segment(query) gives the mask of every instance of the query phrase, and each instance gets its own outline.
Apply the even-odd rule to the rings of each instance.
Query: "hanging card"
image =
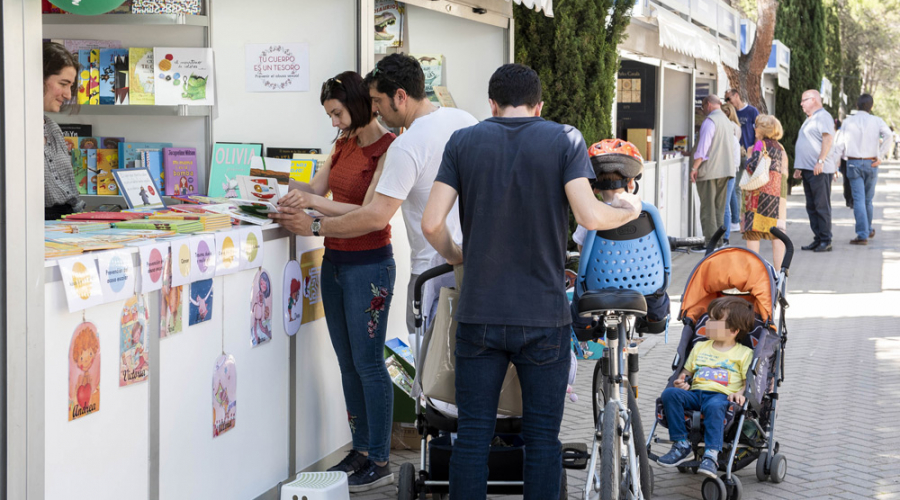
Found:
[[[213,278],[192,282],[190,288],[189,325],[193,325],[210,320],[213,313],[213,301],[214,297],[213,290]]]
[[[252,226],[243,229],[241,235],[241,270],[259,267],[262,265],[264,252],[262,230],[258,227]]]
[[[261,268],[257,272],[252,283],[251,298],[251,344],[254,346],[267,342],[272,339],[272,306],[273,298],[272,281],[268,272]]]
[[[284,328],[287,335],[292,336],[296,334],[299,330],[301,325],[303,306],[302,295],[302,284],[303,278],[301,266],[296,260],[291,260],[286,265],[284,270],[283,305]]]
[[[174,286],[172,278],[173,274],[173,267],[172,250],[170,246],[163,269],[162,286],[160,292],[160,338],[164,338],[182,331],[182,317],[183,305],[182,298],[183,286]]]
[[[189,284],[192,276],[193,258],[193,253],[191,247],[191,241],[190,237],[171,241],[172,271],[172,285],[179,286]]]
[[[67,298],[69,312],[76,312],[103,303],[102,291],[95,261],[93,257],[83,255],[66,259],[60,259],[58,262]]]
[[[237,377],[234,357],[229,354],[223,354],[216,359],[212,381],[213,403],[213,438],[217,437],[236,426],[236,387]]]
[[[234,273],[240,270],[241,262],[240,249],[241,233],[238,229],[228,232],[219,232],[215,234],[217,259],[216,271],[215,272],[216,276]]]
[[[100,347],[98,334],[95,324],[85,321],[76,327],[71,340],[68,359],[69,365],[69,395],[68,420],[71,421],[96,412],[100,410]]]
[[[216,256],[217,252],[215,235],[209,234],[195,236],[191,238],[190,242],[192,257],[191,281],[195,281],[212,278],[215,274],[216,266]]]
[[[301,256],[300,263],[303,278],[302,287],[303,298],[302,317],[302,325],[324,317],[324,308],[321,295],[321,283],[320,279],[322,262],[324,255],[324,248],[304,252]]]
[[[163,271],[168,258],[169,248],[169,242],[164,243],[143,245],[139,248],[141,261],[140,292],[145,293],[158,290],[162,287],[163,279]]]
[[[134,295],[125,302],[120,321],[120,334],[119,387],[126,386],[146,380],[149,374],[149,354],[147,340],[147,325],[149,318],[149,312],[145,304],[146,299],[144,295]]]
[[[101,286],[103,293],[103,303],[126,299],[134,295],[135,291],[135,274],[132,255],[125,251],[108,251],[100,254],[97,259]]]

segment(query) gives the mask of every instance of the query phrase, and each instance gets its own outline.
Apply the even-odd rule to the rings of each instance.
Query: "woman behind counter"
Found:
[[[65,215],[84,210],[84,202],[79,198],[69,151],[59,126],[45,115],[44,120],[44,174],[45,220],[56,220]],[[71,99],[74,85],[76,81],[79,66],[75,57],[60,44],[51,42],[43,44],[43,109],[45,113],[58,113],[63,105]]]

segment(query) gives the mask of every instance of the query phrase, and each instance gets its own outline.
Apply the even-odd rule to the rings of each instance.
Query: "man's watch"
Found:
[[[818,159],[817,162],[817,164],[823,164],[824,166],[825,160],[821,159]]]
[[[321,219],[319,218],[315,218],[311,224],[311,231],[314,236],[320,236],[319,232],[321,228]]]

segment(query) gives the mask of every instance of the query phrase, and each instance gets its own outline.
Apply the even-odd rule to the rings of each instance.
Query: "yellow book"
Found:
[[[97,149],[98,189],[98,195],[119,195],[120,192],[116,182],[112,170],[118,168],[118,150],[114,149]]]
[[[317,160],[295,160],[291,160],[290,180],[307,183],[311,182],[316,170]]]
[[[155,76],[153,64],[153,48],[134,48],[129,48],[129,103],[132,105],[155,105],[154,90],[154,82]]]
[[[99,105],[99,82],[100,74],[99,70],[100,58],[100,49],[91,49],[89,62],[90,66],[90,77],[88,91],[89,89],[89,105]]]

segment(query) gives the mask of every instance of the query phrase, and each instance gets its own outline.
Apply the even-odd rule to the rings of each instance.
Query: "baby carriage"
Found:
[[[673,372],[666,387],[671,387],[681,371],[693,346],[706,338],[702,335],[708,318],[707,308],[712,300],[725,295],[738,295],[754,304],[756,320],[753,330],[742,342],[753,350],[753,358],[746,376],[746,400],[742,406],[732,403],[726,411],[723,448],[718,457],[718,470],[725,473],[719,477],[705,479],[701,488],[703,500],[740,500],[742,493],[741,482],[734,472],[748,466],[756,459],[756,475],[761,482],[770,479],[775,483],[783,482],[787,469],[787,460],[779,451],[779,443],[774,439],[779,387],[784,379],[784,350],[787,334],[784,312],[788,305],[785,296],[786,279],[793,252],[792,241],[781,231],[773,227],[771,232],[785,244],[786,250],[782,269],[777,271],[757,254],[744,248],[728,247],[713,251],[724,231],[720,228],[710,241],[706,255],[692,272],[685,288],[679,318],[684,324],[682,335],[672,366]],[[703,417],[699,411],[686,411],[684,415],[671,416],[665,414],[661,399],[656,400],[656,418],[647,445],[650,459],[659,458],[650,450],[653,443],[673,443],[656,437],[657,426],[668,427],[667,418],[684,418],[695,458],[678,466],[679,472],[697,471],[703,454]]]

